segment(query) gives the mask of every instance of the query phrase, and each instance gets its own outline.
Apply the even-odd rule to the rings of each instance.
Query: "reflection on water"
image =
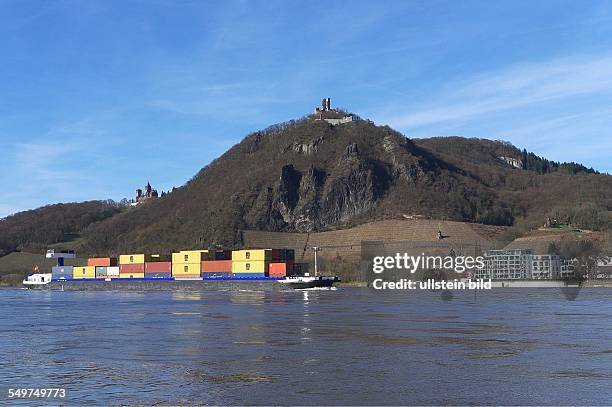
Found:
[[[497,290],[476,296],[455,292],[451,301],[444,301],[437,292],[407,295],[377,295],[366,289],[349,288],[336,290],[268,291],[138,292],[52,292],[0,290],[0,387],[67,387],[71,403],[126,404],[449,404],[607,404],[612,397],[612,329],[612,307],[607,290],[582,289],[575,301],[568,301],[555,290]]]

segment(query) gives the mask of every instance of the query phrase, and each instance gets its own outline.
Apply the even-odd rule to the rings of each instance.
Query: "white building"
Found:
[[[608,256],[604,256],[597,259],[596,268],[596,272],[595,276],[599,279],[607,279],[612,278],[612,257]]]
[[[561,260],[560,277],[563,278],[568,278],[574,276],[575,270],[575,266],[576,260],[569,260],[563,259]]]
[[[530,263],[528,262],[531,269],[531,279],[555,279],[559,278],[561,269],[561,259],[559,255],[553,255],[549,254],[541,255],[532,254]]]
[[[572,276],[575,270],[574,261],[561,259],[560,255],[550,254],[533,254],[532,250],[528,249],[510,249],[508,250],[491,250],[487,252],[484,257],[485,267],[481,270],[477,270],[475,274],[476,278],[512,280],[513,279],[558,279]],[[612,266],[610,270],[612,274]]]
[[[481,270],[477,270],[475,274],[476,278],[505,279],[531,279],[531,259],[532,251],[527,249],[512,249],[508,250],[489,250],[484,257],[485,263],[485,267]]]

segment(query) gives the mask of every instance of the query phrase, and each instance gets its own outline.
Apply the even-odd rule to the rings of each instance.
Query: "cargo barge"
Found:
[[[22,282],[26,288],[58,290],[201,290],[210,289],[233,290],[266,289],[330,287],[341,279],[333,276],[309,276],[307,264],[295,262],[293,249],[243,249],[241,250],[194,250],[182,251],[168,255],[124,254],[114,258],[89,258],[86,265],[69,266],[64,264],[64,259],[77,258],[73,251],[58,252],[48,250],[45,257],[58,259],[57,266],[52,267],[51,273],[33,273]]]
[[[100,280],[83,279],[61,280],[52,280],[46,284],[35,284],[28,287],[34,289],[65,291],[156,291],[172,290],[187,291],[212,290],[276,290],[284,288],[276,282],[283,278],[267,278],[249,279],[243,278],[203,279],[146,278],[139,278],[137,279],[122,279]]]

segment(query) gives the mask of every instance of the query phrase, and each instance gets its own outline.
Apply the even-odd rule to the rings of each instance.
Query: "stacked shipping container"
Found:
[[[287,276],[304,274],[307,270],[307,264],[294,263],[295,255],[292,249],[247,249],[245,250],[193,250],[181,251],[170,255],[154,254],[150,255],[140,254],[132,254],[120,255],[119,259],[109,257],[88,259],[87,266],[72,267],[66,266],[52,268],[52,278],[56,280],[80,279],[137,278],[203,278],[207,279],[222,278],[259,278],[266,277],[281,278]]]
[[[296,265],[294,262],[295,256],[294,250],[290,249],[271,249],[271,262],[268,269],[268,277],[277,277],[279,278],[288,276],[295,275]]]
[[[108,277],[107,272],[107,267],[99,266],[95,266],[95,270],[96,278],[106,278]]]
[[[112,266],[106,268],[107,277],[110,278],[118,278],[120,275],[120,267],[118,266]]]
[[[111,271],[111,276],[115,268],[118,269],[117,264],[118,263],[117,258],[104,257],[102,258],[89,258],[87,261],[87,266],[94,267],[95,271],[95,278],[101,278],[103,279],[108,278],[108,268],[114,269]]]
[[[232,252],[232,273],[243,278],[260,278],[266,276],[272,255],[272,251],[269,249],[255,249],[249,250],[237,250]]]
[[[274,263],[270,263],[268,275],[270,277],[282,277],[289,276],[294,274],[294,269],[295,263],[281,262],[283,263],[272,262]]]
[[[211,250],[204,254],[201,264],[201,276],[206,279],[225,278],[232,278],[232,252],[228,250]]]
[[[52,267],[52,279],[55,280],[66,280],[73,279],[73,267],[71,266],[56,266]]]
[[[145,254],[128,254],[126,255],[120,255],[119,260],[119,278],[144,278],[145,264]]]
[[[89,258],[87,262],[88,267],[89,266],[102,267],[108,267],[117,266],[117,258],[103,257],[105,258]]]
[[[144,272],[145,274],[145,278],[172,278],[172,268],[171,255],[164,255],[156,254],[154,255],[150,255],[146,257],[145,268]]]
[[[203,278],[228,278],[232,277],[232,260],[211,260],[207,261],[201,261],[201,274]]]
[[[95,272],[95,266],[76,266],[78,267],[73,267],[73,278],[76,279],[93,279],[96,277]]]
[[[209,250],[192,250],[190,251],[183,251],[172,254],[172,277],[177,278],[201,278],[201,264]]]

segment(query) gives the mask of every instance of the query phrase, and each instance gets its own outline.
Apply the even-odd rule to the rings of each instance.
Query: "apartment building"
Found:
[[[530,255],[530,261],[527,261],[528,265],[531,269],[531,279],[557,279],[560,277],[561,265],[561,259],[559,255],[554,255],[550,254],[540,255],[534,254]]]
[[[475,278],[510,280],[517,279],[556,279],[569,277],[573,275],[575,270],[574,261],[561,259],[560,255],[550,254],[533,254],[532,250],[528,249],[511,249],[507,250],[491,250],[485,253],[484,259],[485,267],[481,270],[477,270],[475,274]]]
[[[506,279],[531,279],[531,267],[530,263],[531,259],[532,251],[528,249],[511,249],[509,250],[491,250],[486,253],[484,257],[485,267],[481,270],[477,270],[475,274],[475,278]]]

